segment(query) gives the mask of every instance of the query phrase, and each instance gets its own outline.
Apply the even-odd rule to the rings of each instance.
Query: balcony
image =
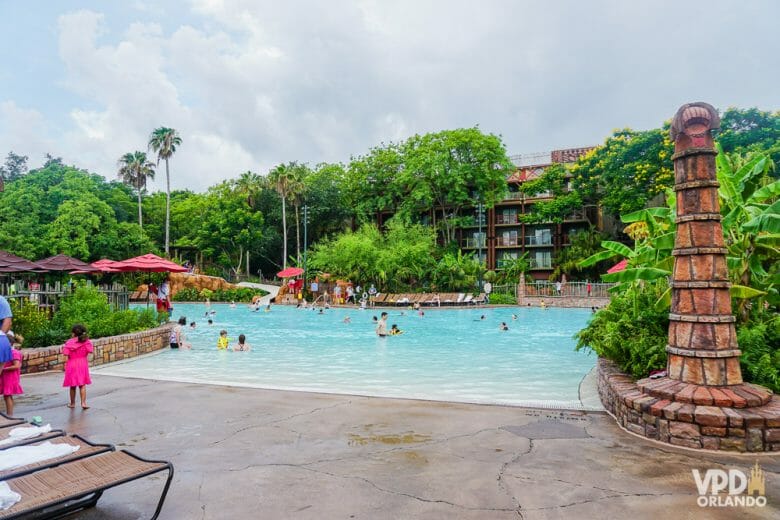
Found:
[[[474,238],[464,238],[463,241],[462,248],[467,249],[471,249],[486,248],[486,242],[485,238],[480,239]]]
[[[496,225],[514,225],[519,224],[518,215],[516,214],[502,214],[500,213],[496,215]]]
[[[548,235],[540,236],[530,236],[525,236],[525,246],[552,246],[552,236]]]
[[[520,247],[520,240],[518,236],[509,236],[507,237],[503,236],[499,236],[496,240],[496,247]]]
[[[504,201],[514,201],[523,200],[524,196],[525,195],[521,192],[508,192],[503,200]]]
[[[532,258],[529,260],[530,264],[530,269],[535,270],[552,269],[552,263],[551,259],[538,259]]]
[[[496,263],[496,268],[498,269],[502,269],[507,267],[513,264],[516,260],[515,258],[508,258],[504,259],[498,259]]]
[[[564,221],[568,222],[575,221],[582,221],[587,220],[585,209],[581,209],[570,214],[564,217]]]

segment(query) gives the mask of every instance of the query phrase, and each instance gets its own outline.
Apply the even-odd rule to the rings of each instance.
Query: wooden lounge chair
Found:
[[[11,489],[22,496],[21,500],[7,510],[0,510],[0,518],[55,518],[91,507],[95,506],[105,490],[141,478],[167,470],[168,476],[152,519],[156,519],[161,510],[173,476],[173,465],[163,461],[149,461],[123,450],[106,453],[60,464],[53,467],[46,467],[6,481]]]
[[[481,293],[471,301],[475,305],[485,304],[486,300],[486,295],[485,293]]]
[[[107,444],[97,444],[89,441],[78,435],[72,435],[68,436],[63,436],[29,444],[33,446],[45,442],[49,442],[53,444],[68,444],[79,447],[78,450],[70,454],[8,470],[0,471],[0,480],[5,480],[17,477],[31,473],[45,467],[52,467],[63,463],[81,459],[102,453],[115,450],[114,446]]]
[[[25,420],[20,418],[14,418],[7,415],[3,413],[0,413],[0,428],[6,428],[4,427],[19,425],[25,422]]]
[[[473,295],[471,294],[467,294],[461,302],[461,304],[466,305],[473,303]]]
[[[52,431],[30,438],[17,440],[16,442],[0,445],[0,450],[4,450],[13,447],[34,443],[45,440],[64,436],[65,432],[61,430],[50,430]],[[11,430],[18,426],[26,426],[22,424],[15,424],[0,428],[0,440],[8,439]]]

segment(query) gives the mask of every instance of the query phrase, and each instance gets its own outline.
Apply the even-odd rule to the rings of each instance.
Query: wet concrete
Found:
[[[621,431],[607,414],[289,392],[142,380],[95,375],[89,390],[89,411],[66,409],[66,389],[61,389],[61,374],[23,376],[26,395],[17,400],[17,417],[43,416],[44,421],[97,442],[109,442],[148,458],[172,460],[176,469],[173,484],[160,519],[390,519],[411,518],[434,519],[659,518],[777,518],[780,514],[780,456],[743,456],[692,452],[660,446]],[[747,471],[757,459],[766,472],[766,508],[699,509],[692,468],[736,468]],[[164,481],[162,476],[155,476],[106,491],[96,508],[78,516],[85,519],[111,518],[120,519],[149,518]]]

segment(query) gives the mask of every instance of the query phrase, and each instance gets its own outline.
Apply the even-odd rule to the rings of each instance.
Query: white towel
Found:
[[[0,509],[6,510],[11,507],[21,499],[21,495],[11,490],[8,484],[4,481],[0,481]]]
[[[24,439],[33,438],[49,432],[52,430],[50,423],[43,426],[31,426],[17,427],[10,430],[7,439],[0,440],[0,447],[8,444],[12,444]]]
[[[49,441],[45,441],[37,445],[27,446],[19,446],[0,451],[0,471],[4,471],[68,455],[78,450],[79,446],[66,443],[58,443],[54,444]]]

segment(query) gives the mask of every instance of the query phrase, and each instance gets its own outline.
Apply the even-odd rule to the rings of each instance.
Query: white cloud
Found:
[[[780,50],[772,25],[779,8],[771,2],[756,2],[735,8],[731,2],[634,4],[622,2],[505,2],[348,0],[279,2],[248,0],[192,0],[187,8],[178,3],[137,1],[129,6],[136,18],[119,19],[114,12],[73,11],[60,15],[58,52],[66,74],[51,81],[52,97],[60,84],[77,100],[60,107],[68,122],[63,128],[50,126],[53,115],[28,102],[7,99],[1,106],[0,147],[31,155],[51,151],[73,163],[113,178],[118,156],[145,147],[151,129],[162,125],[177,128],[184,141],[171,163],[172,186],[200,189],[249,169],[263,173],[281,161],[343,161],[384,141],[397,141],[415,133],[479,124],[484,131],[502,134],[511,154],[598,143],[615,127],[649,128],[660,125],[683,101],[706,100],[724,108],[733,105],[776,109],[777,99],[769,85],[776,83],[777,72],[767,67]],[[12,147],[16,142],[28,143],[26,149]],[[157,186],[163,187],[164,175],[157,175]]]

